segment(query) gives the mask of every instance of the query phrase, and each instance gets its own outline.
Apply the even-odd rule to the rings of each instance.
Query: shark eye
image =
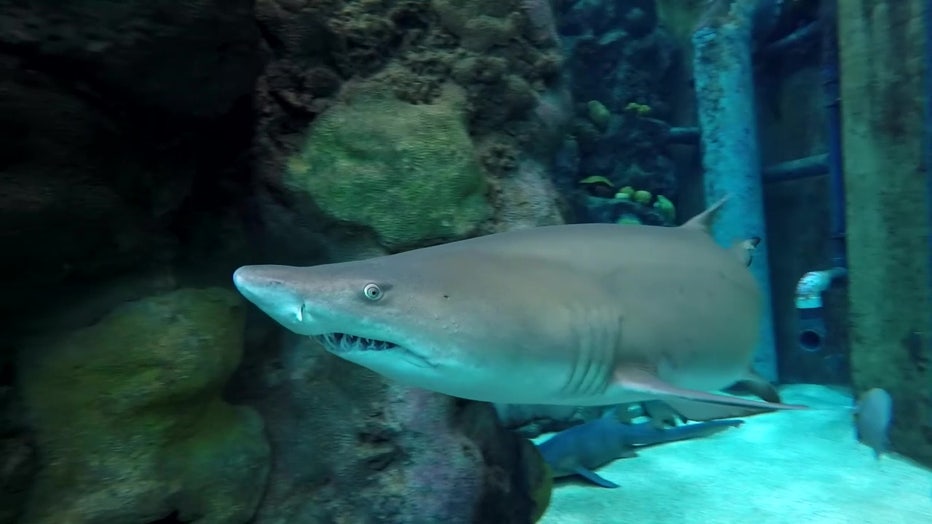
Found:
[[[382,289],[378,285],[373,283],[369,283],[364,286],[363,291],[365,297],[373,301],[376,301],[382,298],[383,294]]]

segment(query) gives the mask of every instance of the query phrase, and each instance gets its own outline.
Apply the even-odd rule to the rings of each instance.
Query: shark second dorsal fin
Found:
[[[753,258],[753,253],[761,241],[761,238],[756,236],[741,241],[734,244],[731,249],[737,258],[743,262],[746,266],[750,266]]]
[[[701,213],[688,220],[681,227],[701,230],[707,233],[711,233],[711,225],[718,210],[730,199],[730,195],[725,195],[725,196],[713,204]]]

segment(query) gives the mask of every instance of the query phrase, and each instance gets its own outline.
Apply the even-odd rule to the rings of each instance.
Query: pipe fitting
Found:
[[[817,308],[798,309],[797,334],[798,346],[803,351],[809,353],[814,353],[822,350],[827,333],[827,329],[822,308]]]
[[[823,293],[830,287],[835,280],[843,278],[847,275],[847,271],[843,266],[821,271],[812,271],[805,274],[799,281],[796,288],[796,297],[795,301],[797,309],[808,309],[821,308],[823,303],[822,298]]]
[[[843,267],[836,267],[828,270],[807,272],[799,281],[796,290],[796,306],[798,313],[798,319],[797,323],[799,348],[806,352],[817,352],[822,350],[827,332],[823,308],[823,293],[830,288],[834,281],[846,277],[848,271]]]

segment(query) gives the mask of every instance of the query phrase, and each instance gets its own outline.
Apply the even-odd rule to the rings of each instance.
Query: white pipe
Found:
[[[831,285],[837,279],[844,278],[847,274],[847,269],[840,267],[819,271],[812,271],[805,274],[798,282],[796,289],[796,297],[795,301],[797,309],[808,309],[821,308],[823,304],[823,294]]]

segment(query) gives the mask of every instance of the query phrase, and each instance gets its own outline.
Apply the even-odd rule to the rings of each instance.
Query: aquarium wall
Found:
[[[668,511],[679,490],[652,491],[651,467],[688,480],[693,507],[712,508],[704,522],[753,519],[758,508],[732,495],[756,477],[784,486],[825,490],[877,468],[897,481],[890,503],[932,465],[932,102],[932,7],[922,0],[217,0],[89,3],[0,0],[0,498],[0,524],[173,524],[177,523],[290,524],[342,522],[555,524],[614,521],[634,496],[661,522],[686,522]],[[722,373],[734,380],[715,391],[759,403],[690,412],[691,398],[635,380],[639,397],[619,411],[650,419],[649,443],[680,450],[669,463],[638,459],[642,491],[589,491],[563,499],[559,512],[544,516],[562,494],[535,437],[604,420],[603,404],[473,401],[403,384],[338,356],[319,339],[283,327],[232,285],[236,268],[262,264],[312,266],[365,260],[505,233],[589,223],[669,233],[736,188],[734,208],[680,230],[697,235],[716,256],[730,249],[727,268],[763,288],[763,324],[756,357]],[[888,391],[875,446],[861,442],[852,418],[862,392]],[[601,291],[600,267],[537,283],[547,290],[574,281]],[[731,491],[714,488],[732,472],[714,468],[718,458],[750,476]],[[667,302],[641,287],[637,312],[677,301],[668,285]],[[492,293],[466,310],[503,310],[504,293]],[[801,307],[801,290],[815,274],[817,307]],[[833,514],[861,514],[813,489],[808,498],[829,500]],[[466,331],[459,317],[432,312],[436,325]],[[818,459],[820,478],[796,483],[795,474]],[[587,261],[589,246],[570,253],[548,244],[539,250]],[[564,304],[562,297],[528,303],[526,320],[539,308]],[[668,370],[664,352],[644,344],[657,357],[652,373]],[[805,424],[793,425],[796,403],[810,405]],[[696,437],[706,450],[665,443]],[[787,505],[768,488],[753,498]],[[683,401],[680,412],[661,400],[663,395]],[[612,459],[637,455],[626,443]],[[463,279],[484,277],[463,263]],[[605,353],[624,346],[615,336]]]
[[[872,2],[865,1],[839,2],[839,28],[841,56],[848,235],[850,272],[850,331],[853,384],[860,389],[881,385],[897,398],[892,440],[906,455],[932,465],[932,349],[929,324],[932,317],[932,297],[930,293],[930,234],[930,174],[930,92],[932,15],[927,2],[916,0],[901,2]]]

